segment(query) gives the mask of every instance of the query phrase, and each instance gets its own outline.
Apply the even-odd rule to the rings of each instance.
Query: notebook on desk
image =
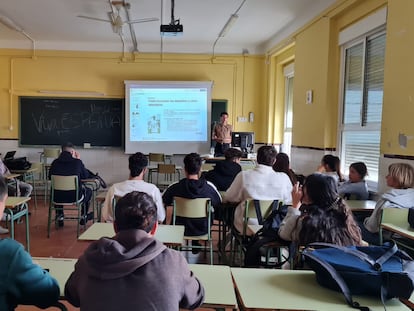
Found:
[[[13,159],[16,152],[17,151],[8,151],[4,157],[3,161],[13,160],[11,159]]]

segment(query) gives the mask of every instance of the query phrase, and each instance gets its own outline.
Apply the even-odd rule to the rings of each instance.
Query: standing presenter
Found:
[[[216,143],[214,152],[214,156],[217,157],[223,156],[225,151],[230,147],[232,132],[232,125],[228,123],[228,113],[223,111],[220,115],[220,123],[216,124],[213,129],[212,138]]]

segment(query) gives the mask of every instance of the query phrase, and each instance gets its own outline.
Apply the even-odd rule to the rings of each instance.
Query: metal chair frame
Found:
[[[65,220],[77,220],[77,237],[79,237],[80,231],[80,222],[82,215],[83,199],[84,199],[83,195],[79,198],[78,183],[78,176],[76,175],[65,176],[57,175],[51,175],[51,197],[49,206],[48,223],[48,239],[50,236],[50,230],[52,219],[52,210],[54,210],[56,215],[56,210],[61,208],[55,208],[56,205],[62,206],[63,211],[68,210],[73,211],[77,211],[77,217],[64,217]],[[66,191],[74,191],[75,193],[72,202],[59,202],[55,201],[55,190]],[[86,220],[84,224],[84,229],[86,229]],[[55,216],[55,223],[57,226],[57,220]]]
[[[208,243],[210,245],[198,246],[188,245],[181,247],[181,250],[191,250],[195,248],[200,249],[209,250],[210,254],[210,264],[213,265],[213,244],[211,232],[211,219],[212,207],[210,198],[200,198],[190,199],[179,197],[174,197],[173,204],[173,225],[175,225],[177,216],[185,218],[202,218],[207,217],[208,223],[208,230],[207,234],[199,236],[184,236],[184,240],[202,240],[207,244]]]

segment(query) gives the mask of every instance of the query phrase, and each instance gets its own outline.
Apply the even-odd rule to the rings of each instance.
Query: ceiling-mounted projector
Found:
[[[161,25],[160,28],[160,32],[162,36],[178,36],[183,34],[183,25],[179,24],[173,24],[175,25],[168,24],[166,25]]]
[[[183,34],[183,25],[180,24],[180,20],[178,19],[176,20],[174,16],[174,0],[171,0],[171,20],[169,24],[162,25],[160,26],[160,30],[161,36],[178,36]]]

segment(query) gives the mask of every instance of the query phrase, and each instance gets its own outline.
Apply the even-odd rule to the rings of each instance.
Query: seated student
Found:
[[[297,179],[296,175],[290,167],[290,165],[289,156],[285,153],[279,152],[276,157],[276,161],[273,166],[274,171],[278,172],[282,172],[288,175],[288,176],[292,183],[292,185],[296,185]]]
[[[257,156],[257,166],[253,169],[243,171],[238,174],[229,188],[226,192],[224,199],[225,202],[236,203],[238,204],[235,210],[234,217],[234,226],[240,233],[243,232],[243,225],[245,209],[245,200],[249,199],[264,200],[280,200],[287,204],[291,203],[291,195],[292,185],[290,179],[285,173],[275,172],[272,167],[276,160],[277,151],[271,146],[262,146],[258,149]],[[257,219],[251,217],[248,222],[252,224],[257,224]]]
[[[321,163],[317,169],[317,173],[319,173],[330,176],[334,178],[337,185],[339,184],[339,183],[344,181],[340,168],[340,161],[339,157],[329,154],[327,154],[322,158]]]
[[[74,148],[73,144],[69,142],[62,144],[62,151],[57,159],[52,162],[49,172],[49,178],[53,175],[60,175],[65,176],[76,175],[78,176],[79,190],[79,197],[83,197],[83,205],[82,218],[79,223],[82,225],[93,218],[93,212],[89,213],[88,212],[90,201],[92,197],[92,190],[84,186],[81,180],[89,178],[89,173],[80,159],[80,155]],[[56,191],[55,197],[58,202],[71,202],[73,194],[66,191]],[[59,226],[64,226],[64,217],[63,210],[56,210],[56,216]]]
[[[233,181],[235,177],[242,169],[240,165],[240,160],[242,156],[242,152],[240,150],[233,148],[229,148],[224,152],[225,160],[223,161],[218,161],[215,165],[213,169],[209,171],[202,174],[205,179],[211,182],[216,186],[219,191],[226,191],[229,187]]]
[[[174,196],[191,199],[198,198],[210,198],[213,207],[217,207],[221,202],[221,196],[213,184],[203,178],[199,178],[202,160],[198,153],[190,153],[185,156],[184,161],[184,171],[186,177],[177,182],[170,185],[164,192],[162,196],[165,207],[173,205],[173,200]],[[183,219],[180,217],[176,217],[176,224],[185,225],[185,236],[194,236],[203,235],[208,232],[208,222],[207,218],[197,219]],[[192,241],[194,245],[198,245],[197,241]]]
[[[10,239],[0,239],[0,310],[4,311],[13,310],[20,304],[30,305],[34,305],[40,308],[46,308],[53,305],[58,301],[60,293],[59,285],[55,279],[50,276],[50,274],[37,265],[33,263],[31,256],[24,250],[23,246],[14,240]],[[3,215],[7,196],[7,184],[2,176],[0,178],[0,219]]]
[[[411,165],[404,163],[395,163],[390,165],[389,164],[386,180],[387,186],[393,188],[381,196],[381,199],[376,204],[375,208],[370,217],[366,218],[361,226],[362,234],[364,240],[371,244],[379,244],[379,229],[382,212],[382,208],[386,208],[390,207],[397,208],[407,208],[414,207],[414,169]]]
[[[367,200],[369,196],[368,187],[366,182],[364,179],[367,174],[367,168],[364,162],[355,162],[350,165],[349,170],[349,180],[339,184],[338,189],[338,193],[342,196],[347,199],[353,198],[357,200]]]
[[[65,295],[68,301],[75,306],[87,311],[143,310],[180,310],[178,308],[195,309],[202,304],[204,297],[204,289],[201,283],[190,270],[185,258],[177,251],[168,248],[153,237],[157,229],[157,207],[151,196],[142,192],[134,191],[121,198],[116,205],[114,227],[116,234],[113,238],[104,237],[97,241],[91,243],[75,265],[75,269],[69,278],[65,286]]]
[[[33,186],[20,180],[16,180],[16,183],[13,184],[9,186],[9,190],[8,190],[10,195],[17,196],[29,197],[30,196],[33,189]],[[2,160],[0,158],[0,175],[3,176],[11,173]],[[18,189],[16,189],[16,185],[18,185]]]
[[[28,197],[30,196],[33,189],[33,186],[20,180],[16,179],[13,180],[15,181],[8,186],[8,191],[9,195],[14,196],[21,196]],[[0,160],[0,176],[11,174],[10,170],[7,167],[1,159]],[[9,230],[0,226],[0,234],[6,234],[10,231]],[[5,220],[5,215],[2,217],[0,217],[0,220]]]
[[[351,211],[337,192],[335,181],[333,178],[320,174],[312,174],[306,178],[303,188],[298,183],[293,187],[292,194],[292,206],[288,207],[288,212],[283,221],[279,229],[279,235],[282,239],[295,242],[299,245],[306,245],[313,242],[325,242],[344,246],[355,245],[363,245],[360,230],[354,219]]]
[[[144,192],[150,195],[157,205],[157,216],[159,223],[165,220],[165,211],[162,200],[160,190],[154,185],[144,181],[144,177],[148,164],[148,160],[146,156],[140,152],[137,152],[129,157],[129,170],[130,172],[128,180],[118,183],[113,184],[109,189],[106,195],[102,210],[102,217],[105,222],[113,222],[112,205],[114,196],[123,196],[128,193],[134,191],[139,191]]]

